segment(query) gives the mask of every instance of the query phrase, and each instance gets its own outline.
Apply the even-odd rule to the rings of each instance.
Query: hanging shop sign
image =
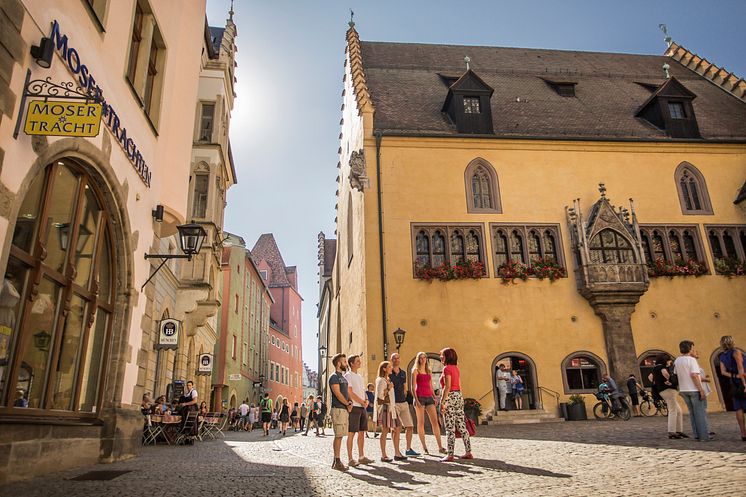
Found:
[[[209,353],[203,353],[198,356],[198,364],[197,375],[208,375],[212,374],[213,364],[213,355]]]
[[[99,133],[102,111],[102,104],[91,102],[33,100],[28,105],[24,130],[26,134],[33,135],[88,137],[96,137]]]
[[[159,330],[158,341],[156,345],[156,349],[177,349],[179,340],[180,328],[180,321],[173,319],[164,319],[159,322]]]

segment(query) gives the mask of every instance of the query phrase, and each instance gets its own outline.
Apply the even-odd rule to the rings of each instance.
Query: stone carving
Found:
[[[362,149],[359,151],[352,151],[349,162],[350,168],[350,181],[351,187],[363,191],[369,184],[369,180],[366,174],[366,166],[364,152]]]

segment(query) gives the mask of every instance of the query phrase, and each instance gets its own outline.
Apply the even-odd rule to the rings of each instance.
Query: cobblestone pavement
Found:
[[[711,415],[711,429],[718,433],[716,441],[704,443],[688,440],[668,440],[665,435],[665,420],[660,418],[633,419],[629,421],[590,421],[543,425],[481,426],[472,443],[476,460],[442,465],[433,456],[386,464],[379,462],[378,440],[366,440],[366,452],[377,462],[342,473],[330,469],[332,436],[320,438],[295,435],[262,437],[259,433],[229,433],[225,440],[211,441],[184,447],[145,447],[141,456],[133,460],[68,471],[0,487],[0,496],[25,497],[45,496],[88,497],[222,496],[383,496],[405,494],[416,496],[504,496],[513,495],[558,496],[612,496],[651,493],[658,495],[734,495],[733,489],[746,486],[746,442],[740,442],[733,413]],[[71,479],[87,472],[103,470],[130,471],[109,481],[75,481]],[[432,450],[438,446],[430,435],[427,443]],[[457,454],[464,450],[461,441],[457,440]],[[419,442],[415,434],[414,448],[419,451]]]

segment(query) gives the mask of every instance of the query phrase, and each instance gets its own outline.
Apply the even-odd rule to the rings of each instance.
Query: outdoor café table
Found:
[[[174,442],[182,421],[181,416],[175,415],[164,415],[160,417],[160,422],[163,428],[164,437],[169,445]]]

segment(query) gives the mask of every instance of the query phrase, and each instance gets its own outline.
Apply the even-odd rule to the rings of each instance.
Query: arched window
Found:
[[[526,261],[524,256],[523,245],[523,236],[521,232],[517,230],[513,230],[511,233],[510,256],[511,261],[516,262],[520,262],[525,263]]]
[[[602,360],[595,354],[586,351],[573,353],[562,362],[562,368],[563,380],[566,393],[594,393],[601,381],[601,373],[605,370],[605,366]]]
[[[417,235],[415,240],[416,250],[416,260],[417,264],[423,266],[427,266],[431,264],[430,257],[430,243],[429,238],[427,234],[424,230],[420,230]]]
[[[646,388],[652,387],[652,383],[648,377],[652,372],[656,364],[656,360],[661,357],[672,360],[675,358],[663,350],[649,350],[640,355],[639,361],[640,379],[640,383]]]
[[[493,242],[494,249],[495,253],[495,262],[496,268],[503,264],[507,263],[509,259],[509,250],[508,239],[504,231],[500,230],[496,230],[494,235]]]
[[[700,171],[694,166],[686,162],[682,162],[677,168],[675,172],[675,179],[682,212],[684,214],[713,214],[712,207],[704,178]]]
[[[494,169],[488,162],[481,158],[477,158],[470,162],[465,171],[465,186],[467,205],[467,212],[472,213],[501,213],[501,206],[498,181],[497,175]]]
[[[472,262],[478,262],[481,260],[481,256],[480,235],[474,230],[469,230],[466,237],[466,259]]]
[[[112,225],[96,184],[79,163],[63,159],[56,162],[36,177],[23,200],[15,225],[11,250],[0,294],[3,309],[0,313],[0,332],[4,337],[3,380],[0,384],[0,405],[22,409],[69,411],[92,414],[101,411],[103,375],[114,308],[114,246],[111,240]],[[4,391],[5,384],[12,387]]]
[[[465,247],[464,238],[460,230],[455,230],[451,235],[451,264],[456,264],[462,262],[466,259]]]
[[[432,236],[432,263],[433,267],[442,266],[446,261],[446,244],[445,237],[440,230],[436,230]]]
[[[532,261],[536,259],[541,259],[541,244],[539,236],[535,230],[530,230],[528,233],[528,248],[529,260]]]
[[[601,264],[631,263],[635,261],[634,253],[628,240],[617,232],[611,229],[607,228],[597,233],[590,243],[590,255],[592,263]]]
[[[549,230],[545,230],[544,235],[544,257],[558,262],[557,254],[557,250],[555,238],[553,233]]]

